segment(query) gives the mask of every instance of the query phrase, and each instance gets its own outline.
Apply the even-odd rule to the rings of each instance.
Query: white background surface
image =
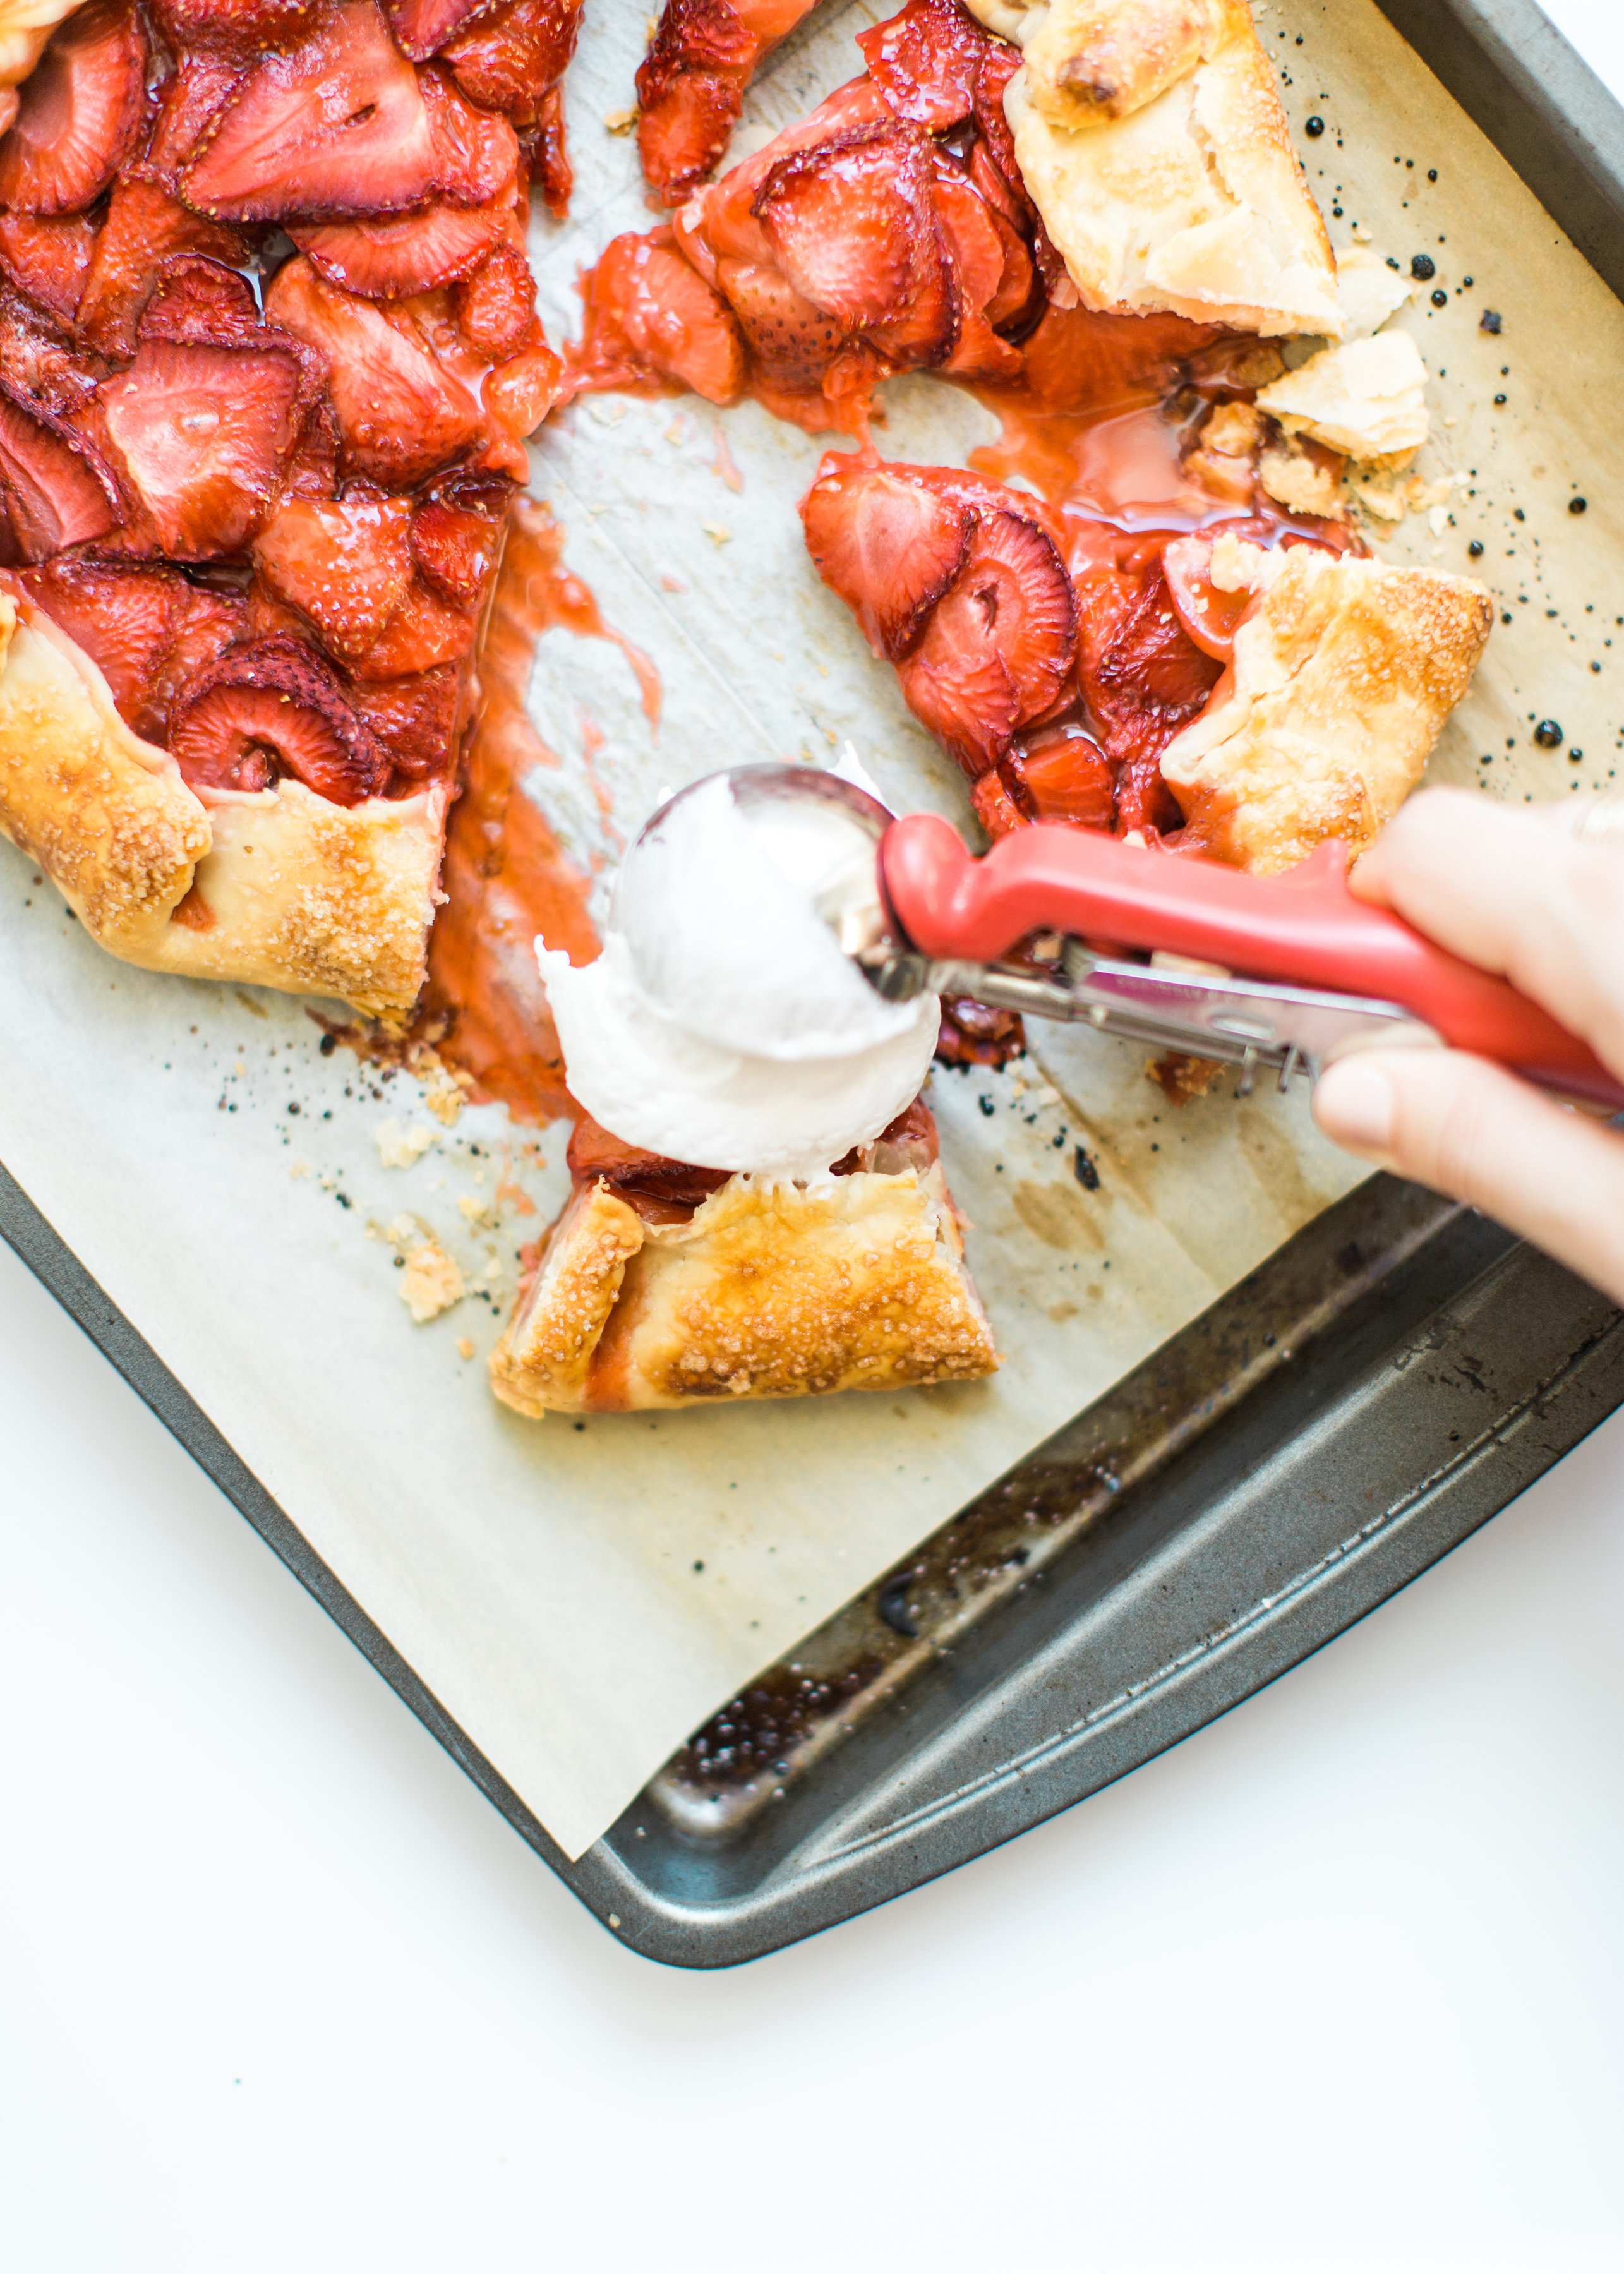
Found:
[[[1624,1414],[1406,1594],[1280,1684],[1085,1807],[905,1901],[753,1967],[711,1977],[661,1970],[622,1951],[538,1864],[7,1251],[0,1250],[1,1567],[0,2262],[23,2274],[325,2274],[329,2270],[686,2269],[1100,2274],[1615,2269],[1624,2264],[1619,1889],[1624,1859]],[[1562,0],[1551,12],[1617,87],[1624,87],[1624,23],[1593,0]]]

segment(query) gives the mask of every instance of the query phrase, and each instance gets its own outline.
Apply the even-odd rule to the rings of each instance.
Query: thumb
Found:
[[[1541,1247],[1624,1304],[1624,1135],[1565,1108],[1489,1062],[1441,1048],[1351,1052],[1326,1069],[1314,1091],[1313,1113],[1323,1133],[1351,1153],[1476,1207]]]

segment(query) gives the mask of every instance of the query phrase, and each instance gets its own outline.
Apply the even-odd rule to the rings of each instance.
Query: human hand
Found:
[[[1351,887],[1360,898],[1388,907],[1454,953],[1507,980],[1590,1045],[1613,1073],[1624,1080],[1624,800],[1516,809],[1469,792],[1433,789],[1412,798],[1352,871]],[[1322,1131],[1348,1151],[1481,1209],[1624,1304],[1624,1135],[1554,1101],[1490,1062],[1451,1050],[1420,1048],[1355,1050],[1327,1067],[1316,1088],[1312,1109]]]

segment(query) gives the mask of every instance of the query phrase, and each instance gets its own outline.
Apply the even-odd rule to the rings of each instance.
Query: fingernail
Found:
[[[1396,1097],[1393,1083],[1386,1072],[1354,1055],[1328,1067],[1316,1088],[1313,1101],[1314,1115],[1322,1130],[1335,1141],[1357,1153],[1386,1153],[1390,1148],[1396,1113]]]

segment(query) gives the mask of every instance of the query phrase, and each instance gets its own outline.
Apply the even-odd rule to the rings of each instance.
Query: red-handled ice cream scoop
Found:
[[[1279,1020],[1269,1044],[1258,1031],[1259,1055],[1290,1068],[1289,1050],[1313,1062],[1338,1044],[1326,1023],[1339,996],[1360,1033],[1403,1019],[1428,1027],[1449,1045],[1493,1059],[1548,1089],[1616,1111],[1624,1108],[1624,1088],[1579,1040],[1506,982],[1453,957],[1392,914],[1356,900],[1346,884],[1346,847],[1327,844],[1293,871],[1263,878],[1212,862],[1136,847],[1091,831],[1038,825],[1004,838],[981,859],[973,857],[945,819],[920,813],[893,822],[879,843],[883,897],[898,938],[933,968],[926,984],[1007,1002],[997,988],[942,984],[937,967],[951,963],[992,964],[1034,934],[1047,932],[1204,960],[1271,986],[1246,988],[1247,1008],[1199,1001],[1216,983],[1222,998],[1237,985],[1072,952],[1064,961],[1068,991],[1112,996],[1105,1018],[1088,1004],[1056,1015],[1086,1017],[1109,1030],[1124,1031],[1109,1014],[1128,995],[1140,1026],[1152,1010],[1146,988],[1183,1024],[1204,1028],[1209,1039],[1179,1044],[1223,1057],[1218,1040],[1244,1043],[1261,1005],[1308,1008],[1311,990],[1323,1016],[1294,1037],[1292,1018]],[[1044,1012],[1040,1001],[1010,1005]]]

